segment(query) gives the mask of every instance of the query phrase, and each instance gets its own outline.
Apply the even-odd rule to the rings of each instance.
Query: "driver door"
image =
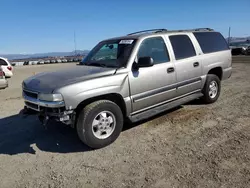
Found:
[[[144,39],[140,45],[137,55],[137,60],[141,57],[150,57],[154,59],[154,64],[152,67],[148,67],[140,68],[136,70],[132,70],[129,74],[130,87],[131,93],[133,113],[136,113],[148,109],[175,97],[177,95],[176,88],[174,85],[176,82],[176,76],[174,64],[170,60],[168,51],[165,43],[163,37],[152,37],[150,38]]]

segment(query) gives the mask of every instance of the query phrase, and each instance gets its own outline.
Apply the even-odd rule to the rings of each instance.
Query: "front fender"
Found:
[[[66,107],[66,109],[75,109],[82,101],[95,97],[107,94],[115,93],[121,95],[124,99],[129,97],[129,87],[128,78],[127,74],[122,73],[124,74],[119,74],[98,78],[93,79],[82,82],[69,85],[59,89],[56,91],[63,95]]]

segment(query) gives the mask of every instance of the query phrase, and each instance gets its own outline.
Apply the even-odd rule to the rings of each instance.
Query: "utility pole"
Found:
[[[75,57],[77,53],[76,52],[76,35],[74,30],[74,41],[75,53]]]
[[[231,27],[229,27],[228,36],[228,45],[230,43],[231,33]]]

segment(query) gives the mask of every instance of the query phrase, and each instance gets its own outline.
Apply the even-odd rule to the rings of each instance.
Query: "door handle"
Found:
[[[199,62],[197,62],[193,63],[194,68],[195,67],[198,67],[199,66]]]
[[[171,67],[167,69],[167,73],[171,73],[174,72],[174,68],[172,67]]]

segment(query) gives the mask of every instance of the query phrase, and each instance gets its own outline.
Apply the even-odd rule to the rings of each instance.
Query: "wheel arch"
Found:
[[[220,80],[222,80],[223,72],[222,67],[215,67],[211,69],[210,69],[207,74],[213,74],[219,77]]]
[[[115,103],[120,107],[124,117],[127,117],[127,108],[125,102],[123,98],[120,94],[116,93],[109,93],[111,94],[106,94],[89,98],[85,100],[84,100],[78,104],[75,110],[77,117],[79,113],[86,105],[87,105],[93,102],[100,100],[107,100],[111,101]]]

